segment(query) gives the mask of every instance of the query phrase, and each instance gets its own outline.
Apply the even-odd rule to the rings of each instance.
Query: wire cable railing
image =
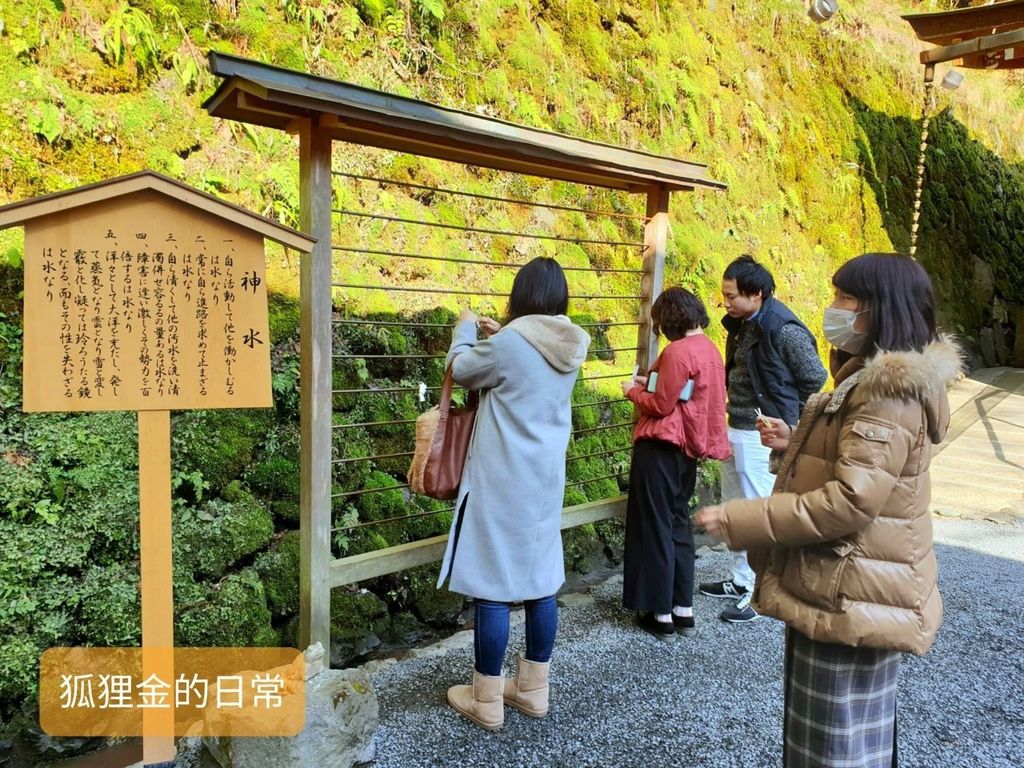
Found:
[[[589,216],[615,218],[644,221],[649,221],[649,217],[639,214],[631,214],[608,211],[594,211],[582,208],[534,201],[518,198],[509,198],[446,188],[438,187],[359,174],[337,171],[333,171],[332,175],[342,177],[374,182],[379,184],[403,187],[455,195],[498,202],[570,212],[577,212]]]
[[[589,244],[619,247],[647,248],[647,243],[634,241],[614,241],[563,236],[544,233],[527,233],[508,230],[499,230],[475,227],[399,217],[341,208],[332,208],[332,212],[344,215],[377,220],[438,228],[489,235],[547,240],[580,244]]]
[[[507,297],[507,292],[442,288],[426,288],[411,286],[378,285],[345,283],[331,283],[332,287],[339,288],[368,290],[413,292],[431,294],[487,296]],[[603,299],[620,300],[640,300],[646,298],[642,295],[582,295],[578,294],[573,296],[574,299],[595,300]]]
[[[392,257],[471,265],[478,265],[497,268],[518,268],[524,266],[526,262],[501,262],[440,256],[434,256],[397,251],[371,249],[346,246],[332,246],[332,251],[358,253],[369,255],[379,255]],[[583,272],[618,273],[644,275],[647,271],[642,269],[608,268],[590,266],[586,267],[563,266],[561,270],[570,272],[579,271]]]

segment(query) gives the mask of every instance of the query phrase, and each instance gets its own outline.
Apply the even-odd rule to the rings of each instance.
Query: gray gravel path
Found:
[[[447,686],[470,681],[473,651],[467,633],[421,655],[381,667],[372,675],[382,711],[375,768],[413,768],[417,766],[688,766],[692,768],[757,768],[781,764],[783,625],[767,618],[748,625],[728,625],[716,619],[724,601],[696,597],[697,635],[665,644],[640,631],[620,605],[621,576],[592,589],[592,598],[561,609],[558,640],[552,664],[552,711],[548,718],[535,721],[507,708],[504,729],[486,734],[457,715],[443,703]],[[898,710],[901,765],[911,767],[996,768],[1024,765],[1024,520],[1008,525],[943,519],[936,520],[936,539],[946,616],[934,649],[924,658],[907,656],[901,670]],[[729,554],[715,551],[697,561],[697,580],[720,579],[728,569]],[[513,626],[509,663],[523,645],[522,626]]]

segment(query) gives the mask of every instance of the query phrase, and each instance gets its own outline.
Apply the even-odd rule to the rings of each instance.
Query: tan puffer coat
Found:
[[[946,387],[962,368],[959,348],[947,338],[928,345],[922,352],[882,352],[865,361],[856,357],[835,373],[836,390],[813,397],[807,404],[781,465],[771,498],[732,501],[724,506],[723,536],[732,549],[750,549],[749,560],[758,575],[753,600],[758,611],[782,620],[811,639],[826,642],[925,653],[931,646],[942,616],[932,541],[929,467],[933,446],[943,440],[950,420]]]

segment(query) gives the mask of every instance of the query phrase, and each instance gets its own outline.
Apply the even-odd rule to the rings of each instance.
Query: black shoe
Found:
[[[738,585],[732,580],[707,583],[701,583],[699,587],[700,594],[716,598],[734,600],[738,600],[751,592],[745,587]]]
[[[696,633],[694,616],[683,617],[672,613],[672,621],[677,634],[685,636],[690,636]]]
[[[676,628],[674,622],[666,622],[658,621],[653,613],[649,612],[641,612],[637,614],[637,622],[640,627],[653,635],[660,640],[670,640],[676,634]]]
[[[748,592],[733,606],[722,611],[720,618],[724,621],[732,623],[746,623],[762,618],[750,605],[751,599],[751,593]]]

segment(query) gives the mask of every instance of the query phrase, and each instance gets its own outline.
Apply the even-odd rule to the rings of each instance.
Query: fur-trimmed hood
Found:
[[[502,331],[513,330],[521,336],[543,356],[548,363],[558,371],[568,372],[580,367],[585,359],[590,342],[589,335],[563,315],[552,316],[536,314],[517,318],[504,327]]]
[[[941,336],[938,340],[929,344],[921,351],[883,351],[865,360],[856,358],[848,362],[836,375],[836,391],[827,410],[833,411],[837,409],[849,391],[856,385],[861,394],[871,398],[916,399],[926,407],[930,437],[937,445],[944,437],[947,426],[940,417],[940,409],[935,395],[946,388],[963,370],[962,352],[958,344],[949,336]]]

